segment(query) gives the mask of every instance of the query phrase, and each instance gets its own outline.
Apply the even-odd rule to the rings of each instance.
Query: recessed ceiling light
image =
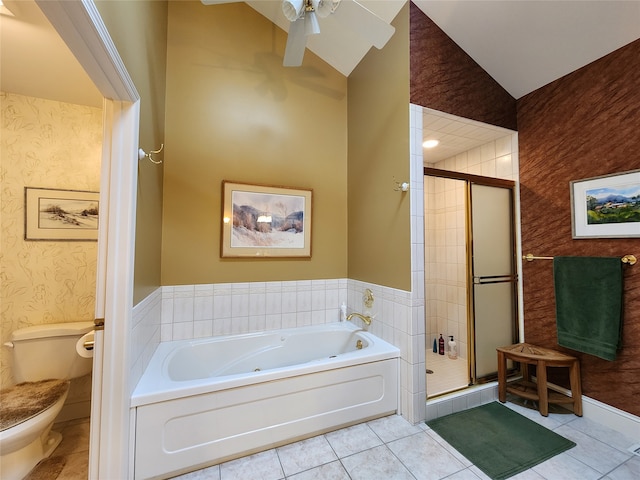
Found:
[[[432,148],[436,147],[439,143],[439,141],[434,139],[430,139],[423,142],[423,147],[426,148]]]

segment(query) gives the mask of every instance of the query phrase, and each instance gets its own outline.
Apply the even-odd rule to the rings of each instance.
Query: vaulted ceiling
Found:
[[[412,1],[514,97],[518,98],[635,40],[640,38],[640,1],[594,0],[576,1],[500,0],[414,0]],[[46,21],[32,0],[3,0],[16,17],[1,15],[1,58],[2,68],[0,80],[3,89],[28,88],[61,89],[83,95],[76,103],[83,103],[96,94],[87,92],[87,77]],[[330,16],[321,21],[321,33],[310,38],[307,47],[345,75],[349,75],[372,46]],[[390,24],[407,0],[358,0],[362,5]],[[282,13],[281,0],[256,0],[245,2],[282,28],[288,30],[289,23]],[[71,73],[60,82],[56,81],[62,71]],[[81,83],[76,88],[70,80]],[[218,4],[205,8],[221,8]]]
[[[533,0],[412,0],[417,6],[515,98],[519,98],[627,44],[640,38],[640,0],[576,0],[572,1],[552,0],[545,1]],[[14,16],[0,6],[0,90],[73,103],[101,106],[101,96],[88,77],[32,0],[3,0]],[[347,77],[373,46],[330,16],[320,22],[321,33],[310,38],[306,46]],[[407,0],[357,0],[365,7],[388,23],[392,22]],[[289,23],[282,13],[281,0],[256,0],[245,2],[284,30],[288,30]],[[210,5],[205,8],[220,8],[220,5]]]
[[[416,5],[485,70],[516,99],[588,64],[640,38],[640,1],[592,0],[555,1],[523,0],[508,1],[488,0],[461,0],[445,1],[413,0]]]

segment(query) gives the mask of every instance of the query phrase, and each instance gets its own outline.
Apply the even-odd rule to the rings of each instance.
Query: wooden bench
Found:
[[[578,416],[582,416],[582,409],[580,371],[579,360],[575,357],[552,350],[524,343],[497,348],[498,366],[499,401],[506,403],[506,396],[508,392],[523,398],[538,401],[540,414],[548,417],[548,404],[573,404],[573,412]],[[569,372],[571,392],[570,396],[548,389],[547,384],[547,367],[569,367]],[[519,362],[522,380],[507,384],[507,360]],[[529,370],[529,365],[536,365],[536,383],[532,382]]]

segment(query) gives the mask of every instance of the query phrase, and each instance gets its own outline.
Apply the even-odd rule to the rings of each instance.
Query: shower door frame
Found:
[[[423,177],[429,176],[464,181],[465,185],[466,235],[466,262],[467,280],[466,285],[467,307],[467,354],[469,386],[494,380],[497,378],[497,374],[478,378],[476,374],[475,320],[474,297],[473,254],[472,249],[473,245],[471,221],[471,188],[472,184],[509,189],[511,197],[511,215],[513,280],[513,343],[517,343],[520,337],[519,324],[519,288],[517,235],[516,192],[516,182],[509,180],[429,167],[423,167]]]

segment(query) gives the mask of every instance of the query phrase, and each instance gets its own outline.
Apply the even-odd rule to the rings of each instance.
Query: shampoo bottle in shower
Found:
[[[450,338],[449,342],[448,343],[449,350],[448,355],[450,359],[457,359],[457,346],[453,336],[449,336]]]
[[[441,333],[438,342],[438,346],[439,348],[438,353],[441,355],[445,355],[444,339],[443,338]]]
[[[438,353],[438,350],[437,339],[438,338],[434,337],[433,346],[433,353]]]

